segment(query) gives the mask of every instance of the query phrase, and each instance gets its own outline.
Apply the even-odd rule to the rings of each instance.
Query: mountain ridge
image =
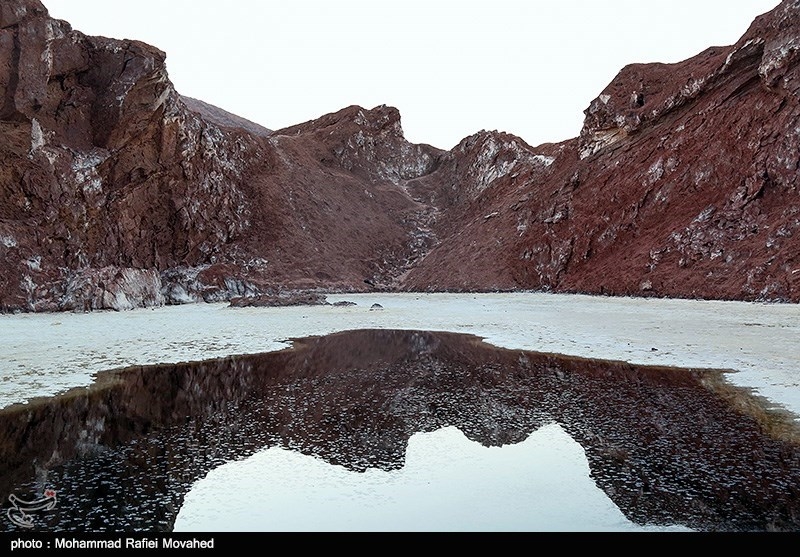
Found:
[[[330,292],[401,291],[542,291],[605,295],[800,302],[800,201],[797,182],[800,157],[798,61],[800,57],[800,6],[788,0],[756,19],[736,45],[710,48],[677,64],[632,64],[623,68],[585,111],[585,122],[578,138],[533,147],[512,133],[481,130],[447,151],[406,141],[397,108],[352,106],[282,130],[271,130],[202,101],[181,96],[170,82],[163,51],[140,42],[82,35],[66,22],[52,19],[39,0],[9,0],[0,9],[0,224],[0,311],[73,311],[117,309],[272,295],[291,289]]]

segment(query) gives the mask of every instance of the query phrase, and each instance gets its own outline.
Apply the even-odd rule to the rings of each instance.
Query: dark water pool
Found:
[[[188,490],[211,470],[274,446],[287,449],[354,472],[402,470],[409,441],[415,434],[453,427],[484,447],[514,447],[544,427],[555,423],[583,448],[594,482],[633,523],[684,527],[702,531],[800,531],[800,445],[793,423],[742,389],[729,386],[722,371],[647,367],[496,348],[468,335],[410,331],[368,330],[295,340],[293,348],[279,352],[192,363],[131,368],[102,373],[93,387],[0,410],[0,494],[4,503],[1,519],[5,531],[171,531]],[[42,500],[48,489],[52,508],[18,511],[19,502]],[[29,518],[30,530],[10,519],[22,513]]]

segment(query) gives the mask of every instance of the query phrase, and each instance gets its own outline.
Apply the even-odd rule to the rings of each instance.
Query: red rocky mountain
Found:
[[[800,302],[800,105],[800,4],[788,0],[757,19],[734,46],[714,47],[678,64],[627,65],[588,107],[581,136],[565,142],[534,147],[508,133],[481,131],[449,151],[405,141],[397,109],[351,107],[296,126],[274,131],[177,92],[168,78],[164,52],[140,42],[87,36],[50,16],[39,0],[3,0],[0,10],[0,304],[2,311],[43,311],[107,309],[273,295],[286,290],[348,291],[383,290],[444,291],[533,290],[597,294]]]

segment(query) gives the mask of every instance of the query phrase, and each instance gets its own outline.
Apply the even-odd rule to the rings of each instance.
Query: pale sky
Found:
[[[732,45],[745,33],[755,17],[778,6],[779,0],[371,0],[138,0],[124,3],[105,0],[43,0],[53,17],[66,20],[85,34],[137,39],[166,51],[168,72],[179,93],[206,101],[272,129],[298,124],[354,104],[369,108],[384,104],[399,108],[406,139],[449,150],[465,137],[482,130],[498,130],[516,134],[533,146],[578,136],[586,107],[628,63],[682,61],[711,46]]]

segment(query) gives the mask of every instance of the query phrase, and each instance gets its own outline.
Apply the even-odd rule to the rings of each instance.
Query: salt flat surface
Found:
[[[328,301],[354,301],[357,307],[314,306],[279,308],[230,308],[225,304],[202,304],[130,311],[81,314],[25,314],[0,316],[0,407],[90,384],[98,371],[134,365],[181,362],[277,350],[290,346],[289,339],[348,330],[376,328],[462,332],[481,336],[495,346],[649,364],[730,369],[736,372],[727,376],[734,385],[753,388],[758,394],[800,416],[800,305],[597,297],[535,293],[506,294],[382,294],[330,295]],[[384,309],[371,311],[372,304],[380,304]]]

